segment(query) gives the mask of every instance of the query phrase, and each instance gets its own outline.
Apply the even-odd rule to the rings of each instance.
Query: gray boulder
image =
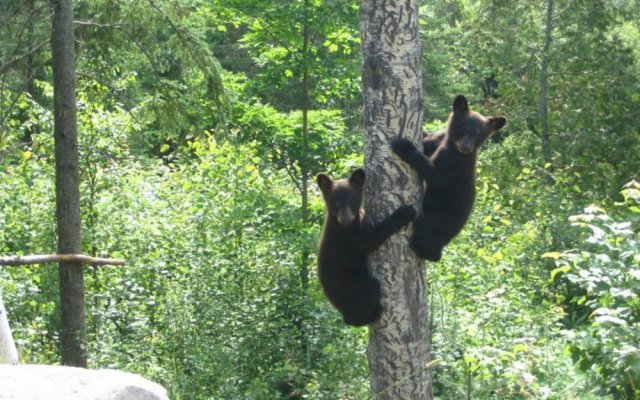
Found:
[[[7,400],[169,400],[166,390],[161,386],[137,375],[130,373],[107,369],[99,370],[92,370],[70,367],[38,365],[0,365],[0,400]]]

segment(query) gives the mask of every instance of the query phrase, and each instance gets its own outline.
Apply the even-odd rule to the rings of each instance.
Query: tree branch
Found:
[[[88,26],[97,28],[114,29],[122,29],[122,25],[121,23],[115,24],[103,24],[92,21],[83,21],[77,20],[72,22],[74,23],[72,24],[79,26]]]
[[[23,59],[37,52],[41,48],[50,42],[49,38],[36,46],[24,54],[17,56],[10,60],[0,66],[0,74],[3,74],[10,69],[13,65],[17,63]]]
[[[138,126],[142,126],[141,122],[137,118],[130,107],[126,104],[125,100],[131,100],[131,99],[120,95],[120,92],[125,88],[117,88],[113,86],[109,83],[100,78],[93,75],[81,72],[77,72],[77,76],[89,79],[94,81],[108,88],[120,101],[122,105],[133,120]]]
[[[27,265],[59,262],[80,263],[96,265],[125,265],[125,259],[114,259],[94,257],[81,254],[46,254],[44,255],[14,256],[4,256],[0,257],[0,265],[10,266]]]

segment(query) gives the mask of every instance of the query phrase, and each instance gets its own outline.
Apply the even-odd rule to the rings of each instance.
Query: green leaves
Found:
[[[248,30],[241,40],[242,45],[251,55],[258,67],[256,73],[248,83],[249,92],[282,112],[303,108],[304,91],[308,91],[309,97],[307,107],[311,109],[322,107],[340,107],[346,112],[345,103],[358,107],[354,101],[358,99],[359,91],[359,36],[357,2],[332,0],[320,1],[300,1],[290,2],[284,7],[280,1],[269,0],[257,2],[232,2],[230,6],[242,12],[247,21]]]
[[[568,272],[571,271],[571,266],[567,265],[562,266],[557,268],[554,268],[551,272],[550,281],[552,281],[553,282],[558,274],[563,274]]]
[[[637,390],[640,376],[637,366],[640,361],[640,352],[637,347],[640,332],[637,328],[640,318],[640,242],[638,238],[638,220],[635,216],[635,209],[640,202],[640,198],[636,196],[637,184],[632,182],[624,186],[623,193],[625,201],[619,204],[621,210],[617,213],[623,218],[632,218],[632,221],[618,221],[612,217],[601,207],[588,206],[584,213],[571,217],[573,225],[588,233],[584,238],[584,250],[578,253],[572,251],[560,253],[555,259],[560,266],[552,271],[552,278],[561,270],[566,273],[563,278],[580,288],[583,294],[574,296],[573,302],[584,305],[591,311],[587,320],[575,327],[571,332],[572,341],[571,352],[575,362],[600,383],[603,392],[622,399],[633,399],[640,394]]]
[[[314,271],[314,257],[324,208],[313,184],[309,185],[309,224],[299,223],[303,169],[310,175],[323,170],[342,176],[361,164],[359,2],[336,0],[76,1],[78,92],[84,242],[90,252],[127,258],[126,268],[88,268],[87,296],[92,364],[139,371],[164,383],[177,398],[276,399],[290,388],[293,396],[318,399],[369,398],[365,356],[367,330],[346,330],[319,290]],[[446,250],[443,262],[425,265],[429,279],[434,353],[444,361],[434,368],[436,390],[440,398],[523,398],[558,399],[635,398],[640,362],[638,355],[640,183],[629,181],[618,198],[619,187],[640,171],[638,70],[640,65],[638,8],[628,1],[557,4],[550,55],[548,96],[551,160],[540,158],[539,84],[546,1],[452,0],[422,4],[421,34],[424,44],[426,130],[443,129],[454,95],[466,93],[480,113],[509,116],[509,126],[479,154],[478,199],[469,224]],[[0,1],[0,67],[18,57],[0,76],[0,252],[6,254],[50,252],[54,247],[52,94],[46,44],[27,57],[19,58],[50,36],[48,7],[30,8],[27,1]],[[1,270],[0,282],[24,361],[58,363],[57,271],[51,265]],[[308,147],[302,142],[303,107],[309,110]],[[309,91],[308,105],[303,100],[305,73]],[[588,381],[574,369],[585,370]]]

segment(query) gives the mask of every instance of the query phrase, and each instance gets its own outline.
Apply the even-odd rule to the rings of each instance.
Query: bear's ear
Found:
[[[349,179],[349,183],[354,183],[362,185],[364,185],[365,177],[365,173],[364,169],[360,168],[354,171],[351,175]]]
[[[490,132],[494,132],[504,127],[507,121],[506,118],[502,117],[493,117],[488,119],[488,127]]]
[[[454,114],[459,113],[467,113],[469,112],[469,108],[468,103],[466,97],[462,95],[458,95],[454,100],[452,105],[452,109]]]
[[[333,183],[333,182],[330,177],[323,173],[319,173],[316,178],[316,181],[319,187],[323,193],[330,191],[332,187]]]

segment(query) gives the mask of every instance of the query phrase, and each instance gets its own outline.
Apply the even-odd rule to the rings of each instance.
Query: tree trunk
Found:
[[[303,55],[302,95],[302,107],[303,127],[302,131],[303,153],[304,160],[301,164],[302,194],[302,220],[305,225],[308,221],[308,187],[309,171],[307,159],[309,152],[309,125],[308,120],[309,102],[309,50],[310,31],[308,9],[309,11],[309,0],[305,0],[304,5],[303,45],[302,51]]]
[[[415,173],[392,153],[388,143],[393,136],[400,135],[409,139],[418,145],[421,139],[423,113],[421,64],[422,56],[418,23],[418,0],[391,2],[383,0],[361,0],[361,24],[363,59],[363,77],[364,91],[363,126],[365,134],[365,162],[366,174],[365,203],[367,222],[379,221],[403,204],[411,204],[418,208],[422,195],[422,184]],[[389,240],[369,258],[370,266],[381,282],[383,296],[382,301],[384,309],[381,319],[370,327],[370,339],[368,351],[372,391],[375,399],[392,399],[423,400],[432,398],[431,377],[428,365],[430,353],[427,300],[423,264],[409,248],[408,239],[410,229],[406,228]]]
[[[0,292],[0,364],[10,364],[14,365],[18,364],[18,356],[17,352],[8,321],[6,310],[3,303],[2,297]]]
[[[302,223],[306,226],[309,222],[308,190],[309,173],[310,175],[308,157],[310,153],[309,148],[309,122],[310,94],[309,63],[310,31],[309,12],[310,0],[304,0],[303,29],[303,46],[302,50],[303,58],[302,89],[301,107],[303,123],[302,126],[302,133],[303,153],[300,165],[301,169],[302,207]],[[305,331],[305,316],[299,315],[294,323],[296,324],[300,335],[298,339],[301,344],[304,356],[305,364],[305,368],[311,368],[310,347],[309,335]],[[303,296],[308,296],[309,280],[309,253],[308,248],[304,245],[301,255],[301,259],[299,273],[300,284]]]
[[[545,35],[545,40],[541,60],[540,83],[539,114],[540,122],[542,153],[543,159],[545,163],[550,163],[552,158],[551,155],[551,148],[549,127],[548,118],[547,95],[547,86],[548,70],[550,54],[550,48],[552,40],[553,26],[553,0],[548,0],[547,5],[547,9]]]
[[[304,5],[303,46],[302,52],[303,57],[302,92],[302,136],[303,152],[302,159],[300,164],[301,170],[302,223],[305,225],[309,223],[308,190],[309,173],[310,175],[308,157],[310,153],[309,146],[309,120],[310,96],[310,75],[309,77],[310,43],[309,0],[305,0]],[[306,247],[301,254],[301,264],[300,277],[302,286],[305,292],[309,285],[309,272],[308,263],[309,253]]]
[[[72,0],[51,0],[52,20],[51,42],[54,96],[54,127],[56,170],[56,208],[58,243],[58,254],[82,254],[81,241],[79,179],[75,86],[75,62],[73,22],[73,7]],[[59,262],[62,331],[61,336],[61,351],[63,365],[86,367],[86,342],[84,296],[84,280],[82,264],[78,262]]]
[[[35,53],[29,53],[27,57],[27,70],[26,74],[27,86],[27,92],[33,100],[35,100],[37,89],[35,83],[35,70],[34,59]],[[34,31],[35,19],[33,13],[27,22],[27,40],[28,48],[31,49],[35,48],[36,44],[34,39]],[[25,145],[30,147],[33,143],[32,135],[37,132],[38,126],[29,124],[25,130],[24,135],[22,140]],[[31,14],[35,8],[34,0],[26,0],[26,8]]]

